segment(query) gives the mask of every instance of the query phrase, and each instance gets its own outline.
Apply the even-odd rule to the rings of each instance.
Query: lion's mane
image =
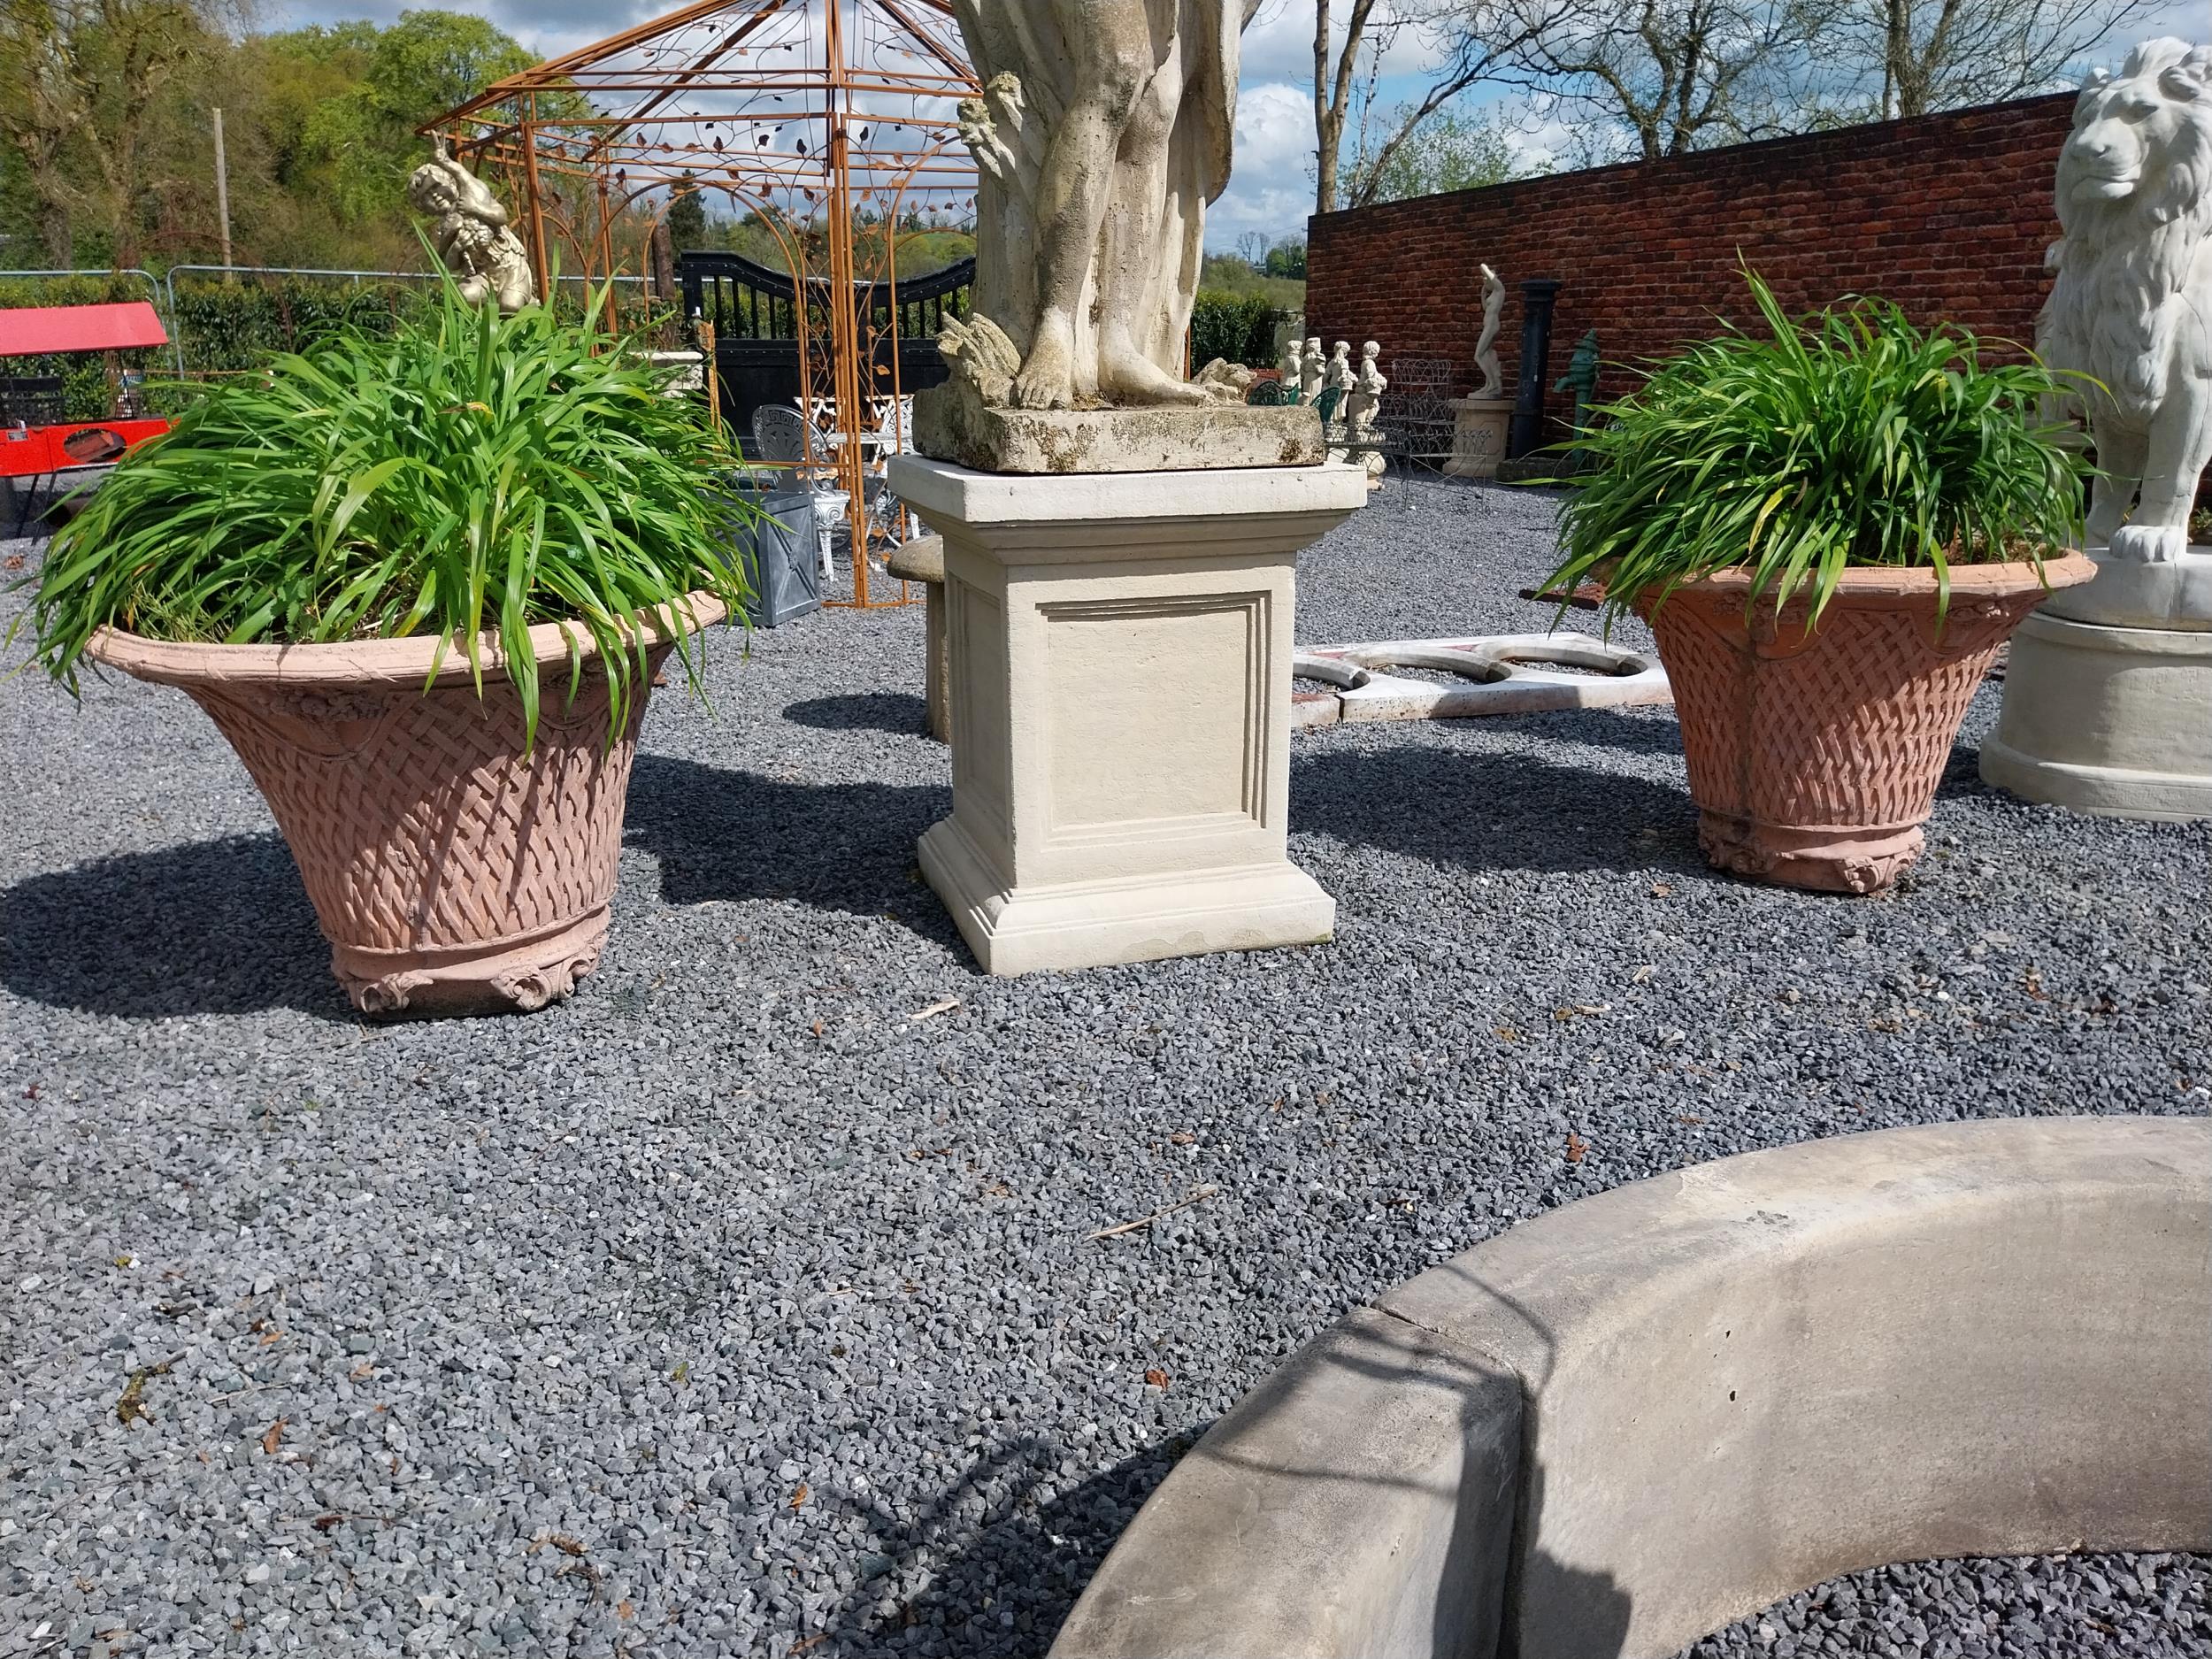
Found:
[[[2185,292],[2212,225],[2212,49],[2169,38],[2137,45],[2116,78],[2093,80],[2084,88],[2057,170],[2057,210],[2063,232],[2055,284],[2042,317],[2041,353],[2052,367],[2088,374],[2109,391],[2121,418],[2132,426],[2146,426],[2164,401],[2179,347],[2199,364],[2212,357],[2212,320],[2205,309],[2208,296]],[[2181,116],[2147,154],[2140,187],[2116,201],[2083,200],[2076,189],[2091,170],[2078,140],[2117,99],[2153,97]]]

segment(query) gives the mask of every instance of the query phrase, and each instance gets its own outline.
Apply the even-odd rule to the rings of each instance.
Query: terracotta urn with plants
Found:
[[[1586,579],[1602,583],[1609,618],[1631,609],[1650,623],[1672,684],[1702,848],[1712,864],[1747,876],[1813,889],[1865,894],[1886,888],[1919,856],[1936,790],[1969,703],[2001,644],[2050,591],[2091,580],[2095,569],[2078,550],[2083,467],[2064,431],[2040,419],[2054,378],[2032,359],[1986,363],[1971,334],[1916,326],[1893,305],[1869,298],[1801,320],[1786,316],[1764,282],[1748,279],[1766,333],[1733,333],[1688,347],[1577,440],[1599,469],[1562,511],[1563,561],[1548,585],[1565,592]]]
[[[727,556],[743,505],[700,484],[732,463],[696,406],[663,395],[665,374],[597,327],[605,295],[575,324],[534,305],[510,316],[467,303],[449,279],[440,304],[384,340],[356,334],[196,395],[166,435],[135,450],[48,547],[27,617],[43,666],[73,691],[88,658],[184,691],[208,713],[246,764],[293,853],[347,995],[365,1013],[421,1015],[531,1010],[565,996],[596,964],[607,933],[633,751],[651,683],[672,656],[697,688],[704,647],[693,634],[742,603],[748,587]]]

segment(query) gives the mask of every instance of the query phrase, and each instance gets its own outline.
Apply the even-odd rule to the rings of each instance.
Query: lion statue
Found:
[[[2039,349],[2049,367],[2088,377],[2069,397],[2086,412],[2101,475],[2093,484],[2086,541],[2119,559],[2166,563],[2184,555],[2197,484],[2212,453],[2212,47],[2162,37],[2135,46],[2116,78],[2097,70],[2084,88],[2056,169],[2056,208],[2064,239],[2055,247],[2056,281],[2039,323]]]

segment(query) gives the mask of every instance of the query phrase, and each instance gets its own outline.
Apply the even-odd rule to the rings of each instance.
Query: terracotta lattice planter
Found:
[[[1953,567],[1948,615],[1939,632],[1932,572],[1886,567],[1847,570],[1815,629],[1806,627],[1809,601],[1801,595],[1778,611],[1770,600],[1746,615],[1751,573],[1731,569],[1677,588],[1656,608],[1640,599],[1636,607],[1652,626],[1675,694],[1692,794],[1701,810],[1700,840],[1711,864],[1740,874],[1813,889],[1867,894],[1887,887],[1920,856],[1924,823],[1968,703],[1999,647],[2049,591],[2090,580],[2095,566],[2077,552],[2034,566],[2026,563]]]
[[[547,623],[529,633],[542,673],[535,749],[525,756],[523,710],[490,635],[486,635],[484,696],[478,698],[465,656],[454,650],[426,692],[435,641],[413,639],[287,647],[169,643],[108,629],[95,637],[90,654],[141,679],[182,688],[209,714],[252,774],[292,852],[333,954],[333,969],[356,1006],[369,1014],[470,1014],[535,1010],[565,997],[595,964],[609,926],[627,786],[650,676],[634,679],[623,727],[611,742],[609,689],[588,633]],[[575,633],[588,665],[581,687],[570,703],[567,632]],[[698,626],[721,619],[725,606],[703,593],[687,602]],[[649,655],[656,672],[674,644],[658,637]]]

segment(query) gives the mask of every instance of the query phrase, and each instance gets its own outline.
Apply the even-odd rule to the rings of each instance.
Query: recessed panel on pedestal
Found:
[[[1263,823],[1267,695],[1271,672],[1269,595],[1249,592],[1054,603],[1039,607],[1047,631],[1048,832],[1054,844],[1256,827]]]
[[[1002,600],[949,572],[946,588],[949,614],[949,654],[956,668],[952,678],[953,726],[959,736],[952,753],[956,799],[960,810],[979,816],[1002,841],[1010,823],[1009,764],[1009,709],[1005,696],[993,694],[1004,671],[1007,651],[1006,612]]]

